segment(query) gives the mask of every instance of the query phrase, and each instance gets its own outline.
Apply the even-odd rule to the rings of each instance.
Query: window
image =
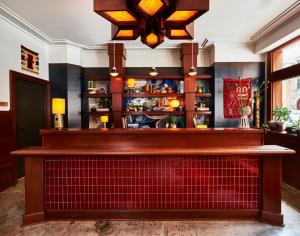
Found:
[[[296,65],[300,63],[300,39],[296,38],[298,39],[293,40],[290,42],[272,51],[272,72],[276,71]]]
[[[268,120],[272,120],[272,111],[276,106],[289,108],[292,112],[291,113],[291,120],[292,122],[296,121],[300,119],[300,36],[291,41],[275,49],[268,54],[268,82],[270,82],[268,89],[268,105],[267,109],[268,113]]]
[[[300,41],[297,41],[297,42],[290,45],[282,49],[282,68],[286,68],[300,63]]]
[[[291,122],[294,122],[300,119],[300,106],[299,108],[300,102],[300,76],[298,77],[282,81],[282,106],[285,107],[289,108],[290,111],[291,109]]]

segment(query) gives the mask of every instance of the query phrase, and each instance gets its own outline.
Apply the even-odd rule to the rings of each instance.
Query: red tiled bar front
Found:
[[[174,157],[170,156],[160,157],[124,157],[120,156],[112,157],[50,157],[45,157],[45,213],[59,211],[96,210],[180,210],[219,209],[260,209],[260,159],[249,157],[218,157],[214,156],[192,157]]]
[[[263,130],[213,129],[204,130],[188,129],[122,130],[114,129],[112,130],[42,130],[43,147],[17,151],[12,154],[25,156],[25,165],[26,203],[24,219],[24,224],[28,224],[53,219],[188,219],[211,218],[256,218],[272,224],[283,225],[283,216],[281,212],[281,158],[294,152],[291,150],[277,146],[263,146],[264,134]]]

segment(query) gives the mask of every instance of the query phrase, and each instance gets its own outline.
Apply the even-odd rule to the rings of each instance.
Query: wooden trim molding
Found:
[[[0,101],[0,107],[8,107],[8,102]]]
[[[224,219],[228,220],[230,219],[234,220],[239,219],[254,219],[258,220],[260,217],[260,210],[203,210],[195,211],[191,210],[187,211],[171,211],[165,210],[167,211],[78,211],[56,212],[45,212],[46,219],[53,220],[71,219],[78,220],[86,219],[97,220],[103,219],[104,220],[110,219],[111,220],[123,220],[127,219],[140,220],[179,220],[184,221],[201,219],[202,220]]]
[[[299,76],[300,74],[300,64],[295,64],[297,65],[290,66],[290,67],[278,70],[271,73],[268,78],[270,82],[276,82],[281,81],[295,77]]]
[[[276,106],[282,106],[282,86],[281,82],[284,80],[290,79],[295,77],[300,76],[300,63],[286,68],[282,68],[282,49],[300,40],[300,36],[295,38],[284,44],[269,52],[267,58],[267,79],[269,84],[267,90],[267,119],[272,121],[272,112]]]
[[[50,85],[49,81],[41,79],[25,74],[11,70],[9,71],[10,81],[10,107],[12,116],[13,132],[13,148],[16,149],[16,129],[17,131],[16,124],[16,92],[15,94],[16,86],[16,80],[19,79],[37,84],[39,84],[46,87],[47,91],[47,118],[46,125],[47,123],[47,128],[50,128],[50,99]],[[17,180],[17,167],[14,162],[15,169],[14,167],[14,184],[16,184]]]
[[[23,225],[31,224],[44,221],[45,217],[44,210],[44,163],[43,156],[40,158],[34,158],[29,156],[25,158],[25,213],[23,219]]]

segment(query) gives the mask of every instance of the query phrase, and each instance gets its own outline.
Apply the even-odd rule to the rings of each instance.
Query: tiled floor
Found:
[[[0,236],[13,236],[18,235],[23,236],[35,236],[39,235],[48,236],[87,236],[96,235],[100,236],[104,235],[121,236],[149,236],[153,235],[166,236],[198,236],[202,235],[209,236],[231,236],[240,235],[245,236],[249,235],[266,236],[293,236],[300,235],[300,193],[295,191],[287,186],[283,187],[283,212],[285,216],[285,222],[286,226],[284,228],[272,226],[254,221],[185,221],[168,222],[152,221],[119,221],[105,222],[87,221],[75,222],[71,221],[49,222],[26,227],[21,227],[22,217],[24,210],[24,183],[21,179],[16,187],[10,189],[0,194]]]

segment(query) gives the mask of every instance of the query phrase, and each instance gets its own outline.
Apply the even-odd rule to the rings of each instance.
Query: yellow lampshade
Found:
[[[58,114],[62,115],[65,114],[65,99],[59,98],[53,98],[52,101],[52,114]]]
[[[178,108],[180,106],[180,102],[176,99],[175,99],[171,101],[169,105],[173,108]]]
[[[199,126],[198,124],[196,128],[201,129],[206,129],[207,127],[207,125],[200,124]]]
[[[129,88],[131,88],[135,87],[136,82],[134,81],[136,80],[131,78],[127,80],[127,84]]]
[[[101,116],[100,119],[101,123],[108,123],[109,119],[109,117],[107,116]]]

